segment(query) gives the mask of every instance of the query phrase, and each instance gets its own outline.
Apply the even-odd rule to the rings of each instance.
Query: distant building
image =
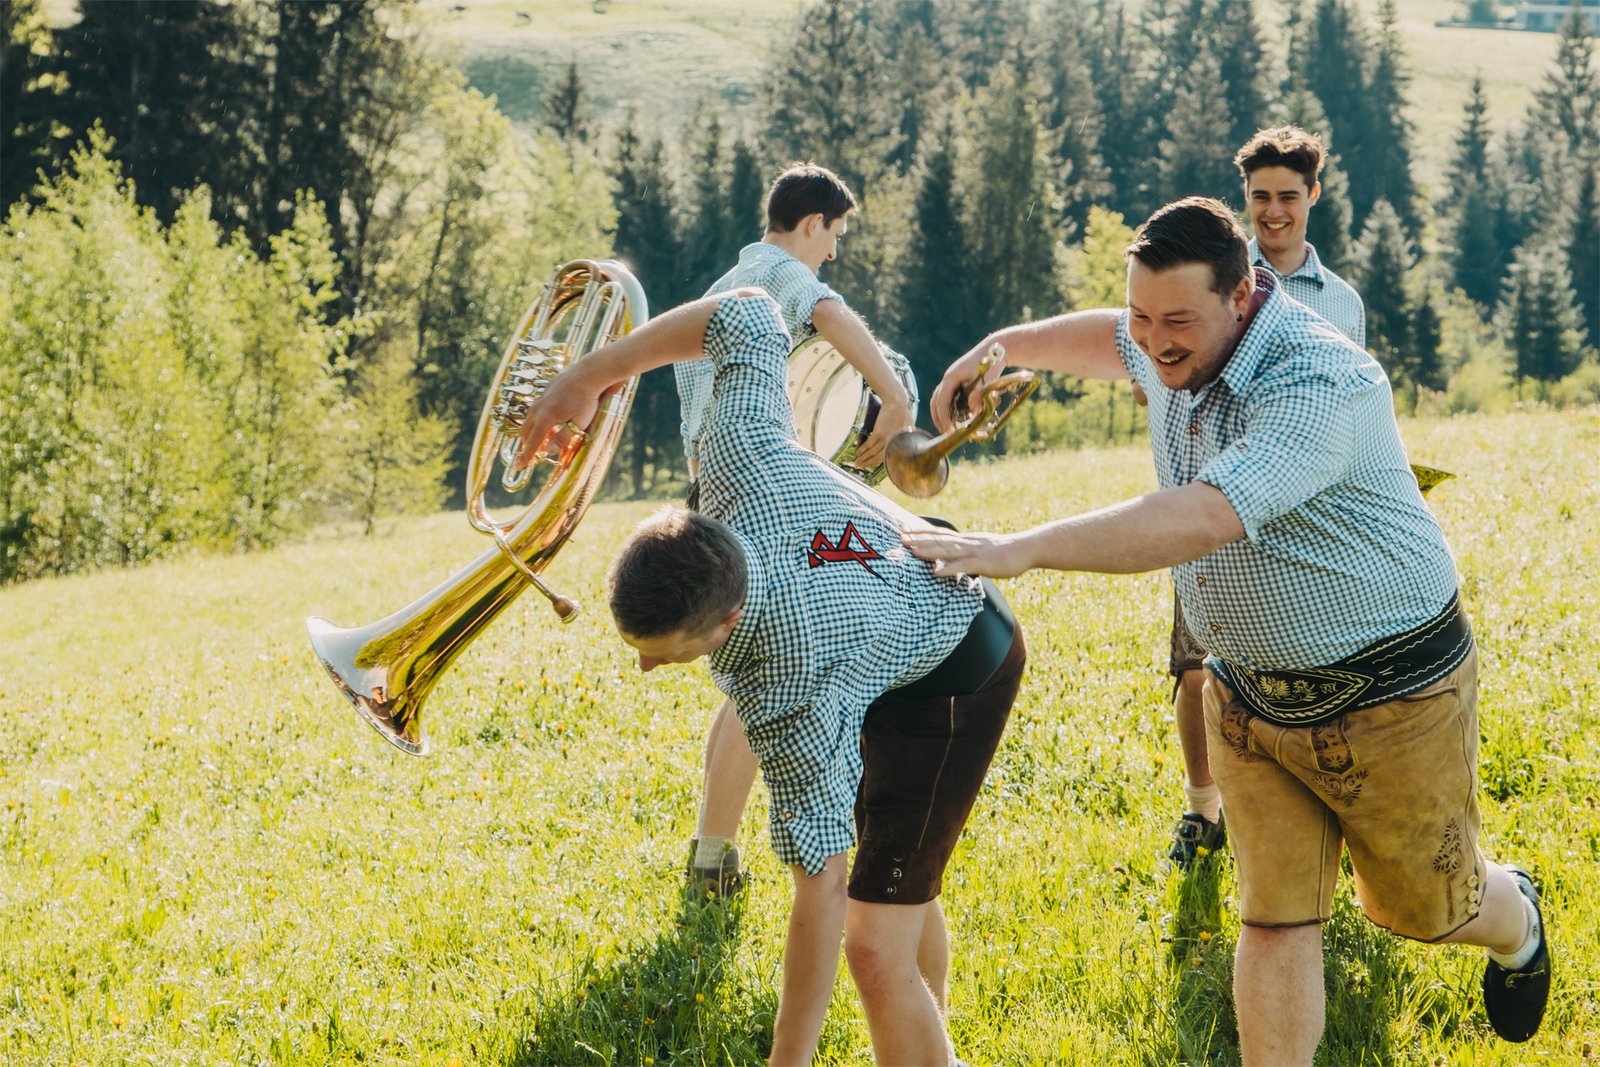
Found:
[[[1523,0],[1516,4],[1515,24],[1524,30],[1555,33],[1574,5],[1571,0]],[[1592,33],[1600,33],[1600,0],[1578,0],[1578,4]]]

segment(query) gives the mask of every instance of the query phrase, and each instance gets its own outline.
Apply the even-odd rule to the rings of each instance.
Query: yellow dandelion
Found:
[[[1196,855],[1203,858],[1211,854],[1211,850],[1210,849],[1204,846],[1196,846]]]
[[[1203,929],[1199,934],[1199,940],[1203,943],[1208,943],[1212,938],[1211,932]]]
[[[703,1003],[705,999],[704,993],[696,992],[694,998],[696,1003]]]

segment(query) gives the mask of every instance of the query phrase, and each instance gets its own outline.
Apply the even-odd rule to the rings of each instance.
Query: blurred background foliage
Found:
[[[1242,202],[1232,152],[1256,127],[1292,120],[1320,132],[1332,151],[1310,235],[1321,255],[1366,297],[1369,346],[1390,371],[1403,412],[1425,414],[1600,402],[1600,80],[1591,33],[1575,14],[1563,26],[1516,119],[1496,124],[1482,75],[1456,86],[1459,114],[1417,113],[1408,44],[1394,0],[1278,4],[1205,0],[821,0],[795,5],[759,48],[726,49],[727,80],[681,61],[694,42],[663,30],[650,3],[457,4],[313,0],[85,0],[70,6],[6,0],[0,77],[0,485],[0,582],[160,556],[185,546],[271,545],[330,518],[360,522],[458,503],[467,447],[507,330],[553,266],[569,257],[617,255],[634,267],[657,311],[700,294],[760,232],[764,185],[784,162],[811,158],[845,174],[863,204],[841,259],[823,274],[916,369],[925,398],[948,361],[1000,325],[1121,301],[1122,245],[1155,206],[1189,193]],[[1014,451],[1130,442],[1144,426],[1125,389],[1063,379],[1011,423],[1001,445]],[[681,491],[684,477],[673,376],[657,371],[645,380],[606,492],[635,498]],[[506,27],[551,28],[580,20],[643,20],[618,60],[575,32],[566,64],[511,63]],[[637,65],[652,89],[619,98],[617,64]],[[471,23],[494,44],[464,52],[459,29]],[[1419,162],[1419,144],[1447,143],[1442,161]]]

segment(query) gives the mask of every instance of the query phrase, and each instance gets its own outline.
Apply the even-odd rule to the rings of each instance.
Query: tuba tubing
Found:
[[[474,527],[494,537],[496,544],[409,606],[366,626],[342,628],[319,616],[306,620],[313,649],[339,689],[367,722],[399,749],[413,755],[426,755],[430,748],[420,713],[430,690],[460,652],[530,584],[546,593],[564,622],[577,611],[574,603],[547,590],[538,577],[571,535],[591,503],[620,440],[637,381],[632,378],[603,397],[588,432],[569,438],[556,457],[544,457],[530,469],[542,469],[546,460],[555,468],[548,482],[518,519],[496,523],[482,503],[492,459],[520,428],[520,417],[505,422],[494,401],[507,377],[507,370],[529,339],[543,340],[567,308],[579,300],[567,333],[565,366],[648,319],[644,291],[626,268],[612,261],[575,261],[563,266],[521,323],[504,356],[481,419],[468,477],[468,515]]]

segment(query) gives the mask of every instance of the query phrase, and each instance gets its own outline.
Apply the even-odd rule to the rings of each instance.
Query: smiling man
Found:
[[[1364,304],[1353,288],[1322,263],[1306,236],[1310,213],[1321,197],[1320,173],[1325,153],[1318,137],[1293,125],[1259,130],[1237,152],[1234,161],[1242,176],[1248,212],[1255,234],[1247,249],[1251,265],[1271,270],[1282,290],[1336,327],[1359,346],[1365,346]],[[1204,649],[1189,632],[1180,601],[1175,595],[1167,668],[1175,681],[1173,696],[1174,716],[1185,772],[1186,811],[1176,822],[1167,855],[1178,867],[1187,869],[1199,857],[1222,846],[1226,839],[1219,792],[1210,771],[1202,701]]]
[[[1310,1064],[1325,1022],[1321,938],[1347,847],[1367,918],[1395,934],[1425,942],[1460,942],[1490,949],[1481,987],[1490,1024],[1507,1041],[1525,1041],[1539,1028],[1549,990],[1550,959],[1534,884],[1524,871],[1490,862],[1478,847],[1476,657],[1472,633],[1457,596],[1455,564],[1406,460],[1384,372],[1361,347],[1286,294],[1274,272],[1249,264],[1246,239],[1226,205],[1195,197],[1158,209],[1128,249],[1127,311],[1082,311],[994,333],[952,365],[932,398],[936,422],[948,426],[950,399],[992,344],[1003,344],[1013,364],[1100,378],[1130,377],[1144,388],[1160,489],[1142,497],[1011,535],[910,531],[902,539],[921,557],[941,561],[935,573],[1007,577],[1035,568],[1127,573],[1170,567],[1190,630],[1207,654],[1203,695],[1206,736],[1236,855],[1242,923],[1234,977],[1242,1058],[1246,1064]]]

